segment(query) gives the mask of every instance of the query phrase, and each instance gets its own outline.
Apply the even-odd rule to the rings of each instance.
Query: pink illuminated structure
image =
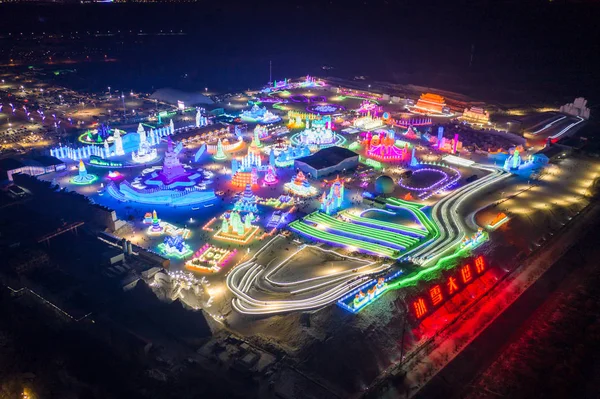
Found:
[[[364,100],[361,104],[360,108],[358,110],[359,113],[370,113],[375,116],[376,116],[382,113],[382,107],[373,102],[368,100]]]
[[[396,147],[394,138],[390,137],[384,132],[374,135],[369,132],[365,135],[365,139],[362,144],[365,149],[368,157],[384,161],[401,161],[407,159],[408,149],[408,144],[403,148]]]
[[[457,149],[459,141],[459,135],[456,133],[454,136],[453,142],[452,145],[452,152],[454,155],[457,151]]]
[[[411,126],[431,126],[433,123],[432,118],[428,117],[417,117],[419,118],[401,119],[394,119],[390,118],[386,120],[387,124],[400,127],[407,128]]]
[[[415,130],[412,126],[409,126],[407,130],[404,134],[404,136],[410,139],[416,139],[420,138],[420,135],[417,135],[416,131]]]
[[[267,171],[267,172],[264,178],[264,183],[268,185],[273,185],[277,183],[278,181],[276,173],[275,167],[271,165],[269,165]]]

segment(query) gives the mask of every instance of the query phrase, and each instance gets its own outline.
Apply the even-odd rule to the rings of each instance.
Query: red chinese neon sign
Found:
[[[485,262],[483,257],[481,256],[480,256],[475,259],[475,262],[474,262],[477,274],[482,274],[485,269]]]
[[[468,284],[472,279],[471,269],[469,264],[466,265],[461,267],[460,272],[462,278],[462,282],[465,284]]]
[[[416,315],[418,319],[419,318],[423,317],[427,312],[427,308],[425,302],[422,298],[419,298],[413,302],[413,307]]]
[[[431,301],[432,305],[436,306],[442,302],[443,298],[442,291],[439,285],[436,285],[431,288],[430,288],[429,292],[431,299]]]
[[[459,288],[457,284],[457,280],[456,278],[451,276],[451,277],[448,278],[447,287],[448,285],[448,293],[449,295],[453,295],[455,293],[459,290]]]
[[[431,310],[441,305],[460,290],[470,284],[487,270],[487,264],[483,256],[478,256],[473,262],[460,266],[457,273],[446,278],[444,282],[433,285],[426,291],[427,295],[422,295],[413,300],[412,307],[416,318],[421,319],[426,316],[429,311],[427,306],[431,304]]]

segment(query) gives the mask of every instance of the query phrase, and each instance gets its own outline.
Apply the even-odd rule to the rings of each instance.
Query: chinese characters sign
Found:
[[[484,273],[487,269],[487,265],[485,260],[481,255],[469,263],[458,267],[457,272],[447,277],[442,281],[434,285],[430,286],[427,290],[423,292],[411,302],[411,308],[416,318],[421,319],[427,315],[431,311],[444,303],[462,289],[474,281],[478,277]]]

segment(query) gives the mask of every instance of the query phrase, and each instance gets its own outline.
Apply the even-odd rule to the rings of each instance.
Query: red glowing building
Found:
[[[427,114],[441,114],[445,112],[446,105],[444,97],[436,94],[428,93],[422,94],[414,107],[414,111]]]

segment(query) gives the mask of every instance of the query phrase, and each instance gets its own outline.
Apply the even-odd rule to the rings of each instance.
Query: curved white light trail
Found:
[[[232,301],[233,308],[240,313],[251,315],[262,315],[316,309],[330,304],[360,286],[374,274],[384,271],[389,268],[389,264],[378,265],[374,262],[368,262],[363,259],[348,257],[344,258],[367,263],[355,269],[294,281],[276,281],[273,276],[276,271],[283,267],[297,254],[309,245],[303,246],[274,267],[264,266],[258,263],[259,256],[277,239],[283,236],[275,236],[250,259],[239,265],[227,275],[226,284],[235,297]],[[410,257],[414,262],[426,265],[433,262],[446,252],[458,245],[470,230],[458,212],[465,201],[475,194],[506,178],[511,175],[502,169],[473,163],[472,167],[491,172],[487,175],[450,193],[435,204],[432,210],[432,217],[440,229],[440,235],[425,242],[418,247],[406,253],[405,258]],[[312,291],[318,291],[312,296],[301,299],[277,300],[256,298],[250,291],[254,287],[256,291],[271,292],[274,296],[281,295],[293,296],[300,294],[308,295]],[[342,256],[337,252],[316,247],[322,251]]]
[[[559,132],[554,135],[548,137],[551,139],[554,140],[559,138],[563,135],[569,130],[575,126],[585,121],[585,119],[581,117],[577,116],[577,117],[579,120],[569,125],[565,128]]]
[[[232,305],[236,311],[245,314],[255,315],[279,313],[320,308],[334,302],[341,297],[361,285],[374,274],[387,270],[391,264],[379,264],[361,259],[342,255],[337,252],[310,245],[304,245],[277,265],[271,268],[260,265],[257,261],[259,255],[276,239],[282,236],[276,236],[251,259],[239,265],[227,275],[226,284],[235,297],[232,301]],[[272,277],[275,272],[280,269],[302,250],[308,247],[317,248],[321,251],[334,254],[343,258],[364,263],[365,264],[353,269],[327,275],[287,282],[275,281]],[[254,287],[261,291],[269,291],[276,295],[283,294],[290,296],[310,293],[310,291],[320,291],[329,286],[330,287],[308,298],[289,300],[270,300],[256,298],[249,292]]]
[[[531,135],[536,135],[549,128],[558,122],[565,119],[566,117],[567,116],[563,116],[559,118],[555,120],[554,120],[547,124],[543,127],[531,133]]]

